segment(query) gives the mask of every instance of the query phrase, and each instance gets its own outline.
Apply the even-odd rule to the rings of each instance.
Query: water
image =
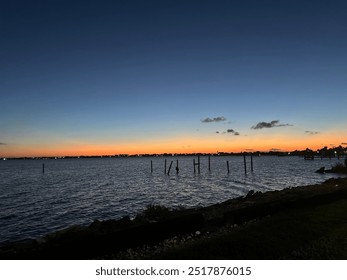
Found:
[[[167,157],[167,170],[172,159],[173,163],[170,176],[164,175],[164,157],[144,158],[110,158],[88,159],[15,160],[0,161],[0,243],[28,238],[36,238],[53,231],[65,228],[72,225],[86,225],[95,220],[115,219],[128,215],[133,216],[140,212],[149,204],[159,204],[172,208],[180,206],[187,207],[205,206],[243,195],[252,189],[261,192],[317,183],[338,175],[328,174],[317,174],[313,172],[323,166],[328,168],[337,163],[337,159],[328,159],[309,161],[296,157],[254,157],[254,173],[250,172],[250,158],[247,158],[247,176],[244,172],[243,157],[211,157],[211,172],[208,171],[208,157],[201,157],[201,174],[193,173],[193,157]],[[177,176],[175,168],[178,158],[180,171]],[[230,162],[230,174],[227,174],[226,160]],[[42,174],[42,163],[45,163],[45,172]],[[151,159],[153,163],[153,174],[150,169]]]

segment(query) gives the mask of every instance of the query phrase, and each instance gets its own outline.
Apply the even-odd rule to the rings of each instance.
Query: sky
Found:
[[[0,157],[92,155],[159,153],[229,152],[281,150],[285,151],[346,145],[347,141],[347,2],[334,0],[310,1],[256,1],[252,0],[208,1],[172,0],[82,1],[32,1],[0,0]]]

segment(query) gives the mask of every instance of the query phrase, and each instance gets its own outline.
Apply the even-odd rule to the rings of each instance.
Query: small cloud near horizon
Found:
[[[210,117],[201,120],[201,122],[205,123],[220,122],[226,121],[226,118],[223,116],[219,116],[221,117],[208,118]]]
[[[6,143],[0,142],[0,145],[8,145]]]
[[[316,131],[305,131],[305,134],[312,135],[316,135],[321,133],[317,131]]]
[[[216,131],[216,135],[217,134],[223,133],[222,134],[230,133],[236,136],[239,136],[240,134],[240,133],[232,129],[228,129],[227,131],[219,132],[221,131]]]
[[[270,128],[279,127],[292,126],[294,125],[288,124],[281,124],[279,120],[274,120],[270,122],[259,122],[254,126],[251,127],[251,129],[258,130],[256,129]]]
[[[347,142],[342,142],[341,145],[347,145]]]
[[[240,135],[239,132],[236,131],[232,129],[228,129],[227,132],[227,133],[231,133],[236,136]]]

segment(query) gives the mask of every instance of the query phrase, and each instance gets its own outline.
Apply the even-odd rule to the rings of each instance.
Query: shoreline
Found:
[[[310,208],[347,198],[347,178],[340,178],[336,179],[330,179],[320,184],[283,189],[279,191],[271,191],[263,193],[251,192],[246,196],[228,200],[206,207],[176,210],[172,210],[159,206],[150,206],[133,220],[127,217],[117,220],[95,221],[88,226],[73,226],[61,231],[55,232],[38,239],[10,243],[0,247],[0,259],[110,259],[117,258],[131,259],[164,258],[165,251],[184,247],[195,241],[200,242],[215,235],[230,233],[234,228],[241,228],[251,221],[260,221],[267,217],[294,210]]]

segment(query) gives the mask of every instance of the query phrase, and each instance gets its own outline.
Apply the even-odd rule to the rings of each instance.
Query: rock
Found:
[[[325,167],[321,167],[321,168],[314,172],[317,173],[322,173],[320,174],[325,173]]]
[[[247,193],[246,198],[249,198],[253,196],[255,192],[254,190],[251,190]]]

